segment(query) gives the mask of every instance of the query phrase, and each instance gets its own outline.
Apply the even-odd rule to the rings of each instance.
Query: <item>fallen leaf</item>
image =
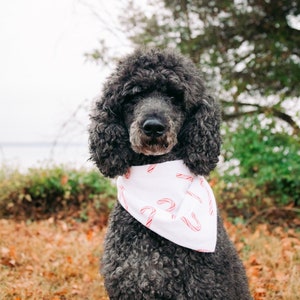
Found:
[[[73,260],[71,256],[67,256],[66,259],[68,263],[72,264]]]
[[[86,237],[88,241],[91,241],[94,235],[94,233],[92,229],[89,229],[87,233],[86,232]]]

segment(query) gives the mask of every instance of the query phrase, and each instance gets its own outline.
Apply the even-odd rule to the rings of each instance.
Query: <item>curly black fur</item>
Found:
[[[90,136],[90,148],[91,158],[105,176],[112,177],[125,174],[130,166],[182,159],[192,172],[197,175],[207,175],[216,166],[220,152],[220,109],[218,103],[207,94],[198,70],[190,60],[173,51],[145,50],[139,49],[121,61],[105,85],[102,98],[97,102],[91,115]],[[102,269],[108,293],[111,299],[227,299],[234,300],[251,299],[243,266],[222,224],[220,217],[218,217],[218,233],[215,253],[201,253],[176,245],[152,232],[134,219],[118,203],[111,215],[105,246]]]

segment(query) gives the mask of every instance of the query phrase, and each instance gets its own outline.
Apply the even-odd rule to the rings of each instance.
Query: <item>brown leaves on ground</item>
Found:
[[[88,223],[83,223],[59,221],[55,222],[52,218],[45,221],[40,221],[27,224],[23,222],[19,223],[12,220],[0,220],[0,299],[15,300],[36,299],[51,300],[80,299],[92,300],[108,299],[104,291],[103,280],[99,274],[99,262],[102,252],[103,239],[105,232],[95,225],[95,221]],[[265,225],[259,225],[253,230],[248,229],[241,225],[235,226],[226,221],[226,227],[246,267],[252,294],[255,300],[284,299],[289,300],[300,299],[300,233],[294,230],[278,227],[271,230]]]
[[[253,230],[249,229],[242,225],[235,226],[229,222],[225,222],[225,226],[239,253],[244,263],[248,277],[252,295],[255,300],[269,300],[276,299],[293,300],[300,299],[300,287],[299,283],[300,273],[300,233],[292,229],[280,227],[271,227],[264,224],[256,226]]]
[[[94,225],[74,222],[67,222],[61,221],[55,222],[52,218],[46,221],[34,222],[30,224],[23,223],[17,223],[11,220],[0,220],[0,299],[26,300],[29,299],[42,300],[85,299],[107,299],[104,289],[102,280],[99,274],[99,261],[102,251],[104,232]]]

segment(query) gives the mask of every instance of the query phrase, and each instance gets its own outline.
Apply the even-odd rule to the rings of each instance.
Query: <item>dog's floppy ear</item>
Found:
[[[89,129],[89,145],[91,157],[91,160],[95,162],[102,174],[108,177],[112,177],[125,174],[129,167],[130,161],[130,144],[127,130],[119,116],[115,113],[102,101],[97,102],[90,116],[91,122]]]
[[[204,94],[199,104],[193,108],[187,117],[178,138],[180,147],[182,147],[183,151],[182,156],[185,163],[194,174],[201,175],[208,175],[211,170],[213,170],[218,162],[218,157],[220,153],[221,140],[220,135],[220,131],[221,113],[219,104],[211,97]]]

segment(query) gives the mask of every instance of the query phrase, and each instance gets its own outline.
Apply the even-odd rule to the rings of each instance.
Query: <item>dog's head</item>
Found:
[[[91,115],[90,136],[90,148],[91,158],[103,174],[110,177],[124,174],[131,165],[176,159],[183,159],[186,165],[196,174],[207,175],[216,165],[220,151],[220,137],[219,133],[220,119],[220,109],[215,100],[206,94],[199,72],[191,61],[177,53],[169,51],[161,51],[153,50],[138,50],[119,63],[114,73],[110,76],[105,85],[102,98],[97,102]]]

